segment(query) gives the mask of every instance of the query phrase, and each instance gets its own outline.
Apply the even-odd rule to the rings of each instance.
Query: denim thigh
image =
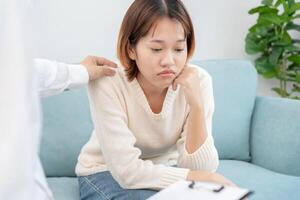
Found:
[[[148,198],[158,192],[157,191],[148,189],[123,189],[118,183],[112,176],[110,172],[106,171],[91,175],[78,177],[79,184],[80,190],[80,196],[81,200],[143,200]]]

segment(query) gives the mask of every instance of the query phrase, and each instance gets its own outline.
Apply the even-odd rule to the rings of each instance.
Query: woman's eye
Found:
[[[163,49],[157,48],[152,48],[150,49],[154,52],[159,52]]]
[[[174,50],[177,52],[181,52],[185,50],[183,49],[178,48]]]

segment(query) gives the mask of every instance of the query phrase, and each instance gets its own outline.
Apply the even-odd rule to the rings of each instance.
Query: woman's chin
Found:
[[[167,80],[169,81],[165,81],[160,84],[163,88],[167,88],[173,84],[173,80]]]

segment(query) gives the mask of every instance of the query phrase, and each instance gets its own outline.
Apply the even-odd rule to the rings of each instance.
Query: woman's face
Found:
[[[179,22],[166,17],[159,20],[155,24],[150,30],[147,35],[139,40],[135,48],[131,50],[129,54],[131,59],[135,60],[138,67],[139,71],[137,78],[140,84],[149,84],[159,89],[163,89],[167,87],[172,84],[173,80],[177,77],[184,67],[187,61],[187,44],[185,36],[183,27]]]

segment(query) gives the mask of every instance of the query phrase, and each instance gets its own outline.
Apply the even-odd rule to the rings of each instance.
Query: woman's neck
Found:
[[[169,88],[164,88],[156,87],[156,86],[152,84],[148,81],[139,73],[137,76],[137,80],[146,96],[165,96],[167,92],[167,89]]]
[[[161,112],[163,107],[164,99],[165,99],[168,88],[159,88],[149,82],[141,75],[139,76],[138,74],[137,79],[137,80],[141,87],[145,95],[152,112],[156,113],[156,114]]]

